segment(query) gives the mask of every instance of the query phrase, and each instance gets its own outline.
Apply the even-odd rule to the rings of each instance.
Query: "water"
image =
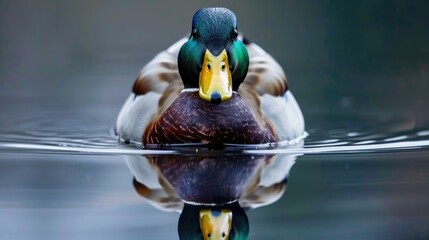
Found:
[[[300,158],[298,163],[294,165],[289,179],[287,191],[280,200],[269,206],[249,211],[251,234],[256,239],[292,237],[310,239],[319,236],[334,239],[348,238],[355,239],[369,238],[404,239],[425,239],[427,232],[427,180],[424,176],[428,167],[421,153],[407,158],[409,162],[405,167],[401,159],[391,162],[397,154],[389,154],[382,157],[371,155],[345,156],[340,161],[336,155]],[[39,163],[44,161],[49,163],[36,168],[35,164],[22,164],[14,167],[15,177],[22,176],[41,178],[41,173],[54,172],[48,175],[49,180],[38,180],[30,190],[28,184],[29,180],[12,181],[7,188],[2,185],[2,193],[7,193],[8,197],[2,200],[2,238],[7,239],[13,238],[23,239],[36,238],[47,239],[70,238],[74,239],[101,238],[115,239],[125,236],[129,238],[149,238],[158,239],[177,238],[176,228],[179,215],[175,213],[164,213],[148,205],[143,199],[139,199],[132,188],[130,174],[121,162],[108,161],[104,158],[85,158],[85,171],[82,171],[82,158],[68,158],[69,162],[53,165],[58,159],[43,158]],[[33,169],[29,174],[24,172],[29,166]],[[14,192],[3,189],[18,188]],[[14,156],[16,161],[25,159]],[[315,176],[309,180],[308,174]]]
[[[375,116],[364,116],[359,119],[353,114],[334,119],[329,126],[309,128],[309,135],[305,140],[305,145],[272,149],[254,148],[225,150],[231,155],[218,155],[200,149],[197,154],[194,147],[185,151],[179,148],[157,152],[119,144],[112,130],[116,109],[106,108],[99,109],[90,107],[78,109],[29,109],[10,118],[3,118],[0,142],[1,155],[0,168],[0,239],[116,239],[120,238],[137,239],[174,239],[178,238],[177,227],[183,202],[176,195],[171,202],[163,204],[138,195],[132,180],[139,177],[133,166],[154,158],[186,163],[197,162],[203,158],[221,162],[231,161],[233,155],[236,159],[235,168],[226,171],[220,163],[208,182],[225,180],[225,170],[228,176],[235,176],[237,169],[250,163],[250,173],[241,177],[242,183],[229,180],[217,187],[217,192],[229,184],[243,187],[250,182],[250,175],[261,165],[261,158],[277,156],[280,171],[271,173],[269,186],[276,186],[258,197],[265,200],[251,203],[254,195],[241,200],[241,205],[246,206],[251,239],[313,239],[317,237],[329,239],[424,239],[429,236],[429,208],[427,204],[429,200],[429,163],[426,158],[429,151],[429,131],[424,129],[396,130],[395,125],[405,125],[407,120],[399,117],[390,126]],[[341,124],[357,120],[367,126],[356,125],[352,128],[342,128]],[[156,170],[145,174],[157,180]],[[191,177],[185,173],[178,175],[185,179]],[[195,193],[203,190],[190,188]],[[234,195],[226,191],[225,196]]]
[[[256,2],[243,7],[238,3],[228,3],[238,16],[241,29],[278,59],[287,71],[292,90],[304,113],[308,135],[302,144],[271,149],[261,147],[235,148],[215,152],[197,148],[150,151],[119,143],[112,132],[116,117],[129,92],[138,69],[153,56],[188,31],[191,15],[202,3],[194,2],[186,6],[176,3],[168,5],[179,13],[172,14],[161,4],[143,4],[137,1],[123,3],[88,1],[68,3],[47,2],[42,4],[0,1],[0,190],[0,239],[178,239],[180,212],[185,202],[226,201],[234,216],[249,220],[249,239],[429,239],[429,160],[428,70],[427,45],[429,38],[424,3],[347,2],[313,2],[309,4],[289,2],[271,6]],[[190,179],[197,179],[213,187],[208,189],[185,183]],[[244,214],[234,203],[237,194],[241,196],[239,203],[246,210]],[[166,179],[173,183],[160,185],[159,179]],[[143,184],[159,191],[144,191]],[[275,37],[272,29],[265,26],[272,26],[281,37]],[[198,209],[187,209],[187,213],[196,213]],[[178,17],[173,22],[167,19],[174,15]],[[259,9],[267,9],[271,14],[262,13]],[[196,221],[192,217],[182,219]]]

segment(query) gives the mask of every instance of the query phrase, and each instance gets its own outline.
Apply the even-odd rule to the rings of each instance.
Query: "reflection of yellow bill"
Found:
[[[223,209],[220,211],[212,210],[210,209],[200,210],[200,227],[202,231],[203,237],[205,239],[228,239],[231,228],[232,220],[232,214],[231,210]]]
[[[203,100],[218,102],[227,100],[232,97],[232,84],[231,73],[229,67],[228,57],[225,49],[217,56],[215,56],[207,49],[205,53],[202,67],[199,78],[199,95]]]

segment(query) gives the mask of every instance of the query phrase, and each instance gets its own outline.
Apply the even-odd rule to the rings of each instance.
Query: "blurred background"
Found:
[[[292,89],[305,114],[340,111],[363,112],[390,110],[401,111],[415,120],[417,126],[424,124],[427,114],[429,78],[429,18],[427,14],[429,2],[423,1],[364,0],[360,1],[284,1],[280,2],[240,1],[127,1],[98,0],[56,1],[2,1],[0,3],[0,97],[3,102],[20,102],[24,105],[43,108],[47,105],[61,107],[91,104],[95,106],[109,106],[118,110],[126,97],[140,68],[159,52],[190,32],[192,14],[201,7],[214,6],[228,7],[236,13],[240,30],[250,39],[271,53],[285,69]],[[2,103],[2,109],[12,113],[20,109]]]

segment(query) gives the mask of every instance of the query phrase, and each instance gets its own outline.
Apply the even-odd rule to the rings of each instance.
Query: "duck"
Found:
[[[236,15],[228,8],[204,8],[197,11],[192,18],[191,35],[181,39],[165,50],[161,52],[142,68],[135,81],[130,94],[119,113],[116,124],[116,132],[121,142],[139,144],[146,148],[165,146],[173,146],[177,144],[205,144],[213,146],[233,144],[288,144],[298,142],[306,136],[304,120],[300,107],[290,90],[285,73],[280,65],[270,54],[238,32]]]
[[[149,156],[131,155],[126,156],[126,163],[133,176],[133,185],[136,192],[154,207],[167,212],[180,212],[180,217],[178,223],[179,239],[247,239],[249,228],[248,218],[246,212],[251,209],[262,207],[278,201],[286,191],[289,173],[297,158],[300,154],[257,155],[241,154],[234,155],[223,150],[211,151],[190,154],[156,155]]]

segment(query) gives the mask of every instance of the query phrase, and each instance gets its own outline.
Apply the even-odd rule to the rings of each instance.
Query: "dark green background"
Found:
[[[305,113],[325,109],[335,111],[341,108],[349,108],[353,111],[402,110],[420,122],[424,121],[426,113],[429,68],[429,18],[427,13],[429,2],[425,1],[224,1],[171,1],[167,2],[149,1],[0,1],[0,92],[3,98],[7,95],[16,98],[26,95],[33,101],[42,95],[59,96],[69,94],[65,104],[75,101],[79,104],[85,104],[84,100],[104,102],[119,107],[130,88],[139,69],[156,54],[189,32],[192,15],[197,9],[207,6],[227,6],[237,14],[240,30],[274,56],[286,70],[291,86]],[[110,95],[105,98],[94,98],[89,95],[100,93]]]

